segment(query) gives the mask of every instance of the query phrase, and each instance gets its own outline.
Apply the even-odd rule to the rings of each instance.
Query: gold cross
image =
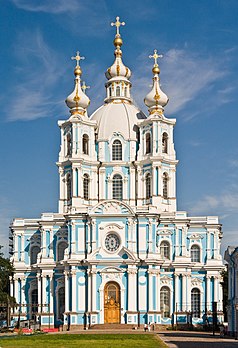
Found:
[[[83,81],[82,86],[83,87],[81,87],[84,93],[86,94],[86,89],[89,89],[90,87],[91,86],[86,86],[85,81]]]
[[[116,26],[116,36],[120,36],[119,30],[120,26],[124,26],[125,24],[125,22],[120,22],[119,19],[120,21],[120,17],[117,16],[116,18],[116,22],[114,23],[115,22],[111,22],[111,26]]]
[[[79,62],[80,60],[84,60],[86,58],[82,56],[81,57],[79,51],[77,51],[76,54],[75,58],[74,56],[70,58],[73,60],[76,60],[76,66],[79,66]]]
[[[157,50],[155,48],[154,53],[154,54],[149,56],[149,58],[154,58],[155,62],[153,63],[156,65],[158,65],[157,60],[158,58],[162,58],[164,56],[162,54],[160,55],[157,54]]]

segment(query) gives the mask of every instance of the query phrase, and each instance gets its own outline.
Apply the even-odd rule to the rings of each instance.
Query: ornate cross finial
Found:
[[[120,17],[117,16],[116,18],[116,22],[114,23],[115,22],[111,22],[111,26],[116,26],[116,36],[120,36],[119,30],[120,26],[124,26],[125,24],[125,22],[120,22],[119,19],[120,21]]]
[[[163,57],[162,53],[161,55],[157,54],[157,50],[155,48],[154,53],[154,54],[149,56],[149,58],[154,58],[154,64],[157,65],[158,65],[157,60],[158,58],[162,58]]]
[[[84,93],[86,94],[86,89],[89,89],[90,87],[91,86],[86,86],[85,82],[84,80],[81,87]]]
[[[79,51],[77,51],[76,54],[76,56],[71,57],[72,60],[76,60],[76,66],[79,66],[79,62],[80,60],[84,60],[86,58],[82,56],[81,57]]]

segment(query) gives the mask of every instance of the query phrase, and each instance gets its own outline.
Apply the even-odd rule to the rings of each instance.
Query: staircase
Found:
[[[90,329],[91,330],[96,330],[113,331],[119,331],[130,330],[134,329],[136,325],[134,324],[113,324],[107,323],[105,324],[96,324],[91,326]]]

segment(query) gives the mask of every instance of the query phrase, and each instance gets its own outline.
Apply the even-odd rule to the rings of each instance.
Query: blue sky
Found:
[[[114,60],[112,41],[116,30],[109,25],[118,15],[127,25],[121,29],[123,41],[123,60],[132,71],[133,97],[139,107],[146,111],[143,99],[150,89],[152,61],[147,58],[156,49],[165,56],[160,61],[162,89],[169,95],[170,101],[165,110],[165,116],[177,118],[175,130],[175,145],[178,159],[177,184],[178,210],[188,210],[190,215],[219,215],[223,228],[222,252],[229,245],[238,245],[238,114],[237,84],[238,80],[238,4],[237,0],[143,0],[86,0],[0,0],[0,43],[1,47],[0,64],[0,97],[1,107],[0,130],[0,156],[1,160],[0,183],[0,244],[7,248],[8,242],[8,226],[13,217],[39,217],[42,212],[57,211],[58,187],[58,176],[56,164],[60,143],[60,134],[56,120],[68,118],[69,114],[64,101],[73,89],[73,63],[70,58],[78,50],[86,59],[81,63],[83,78],[90,87],[87,93],[91,100],[90,113],[103,103],[105,78],[104,73]]]

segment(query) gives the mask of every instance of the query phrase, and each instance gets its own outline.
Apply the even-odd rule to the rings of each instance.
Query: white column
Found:
[[[27,312],[26,303],[25,284],[26,286],[26,279],[23,275],[23,277],[21,277],[21,304],[22,306],[21,311],[22,313],[26,313]]]
[[[24,245],[25,247],[24,242],[24,232],[22,232],[21,235],[21,261],[25,262],[24,261],[25,258],[24,257]]]
[[[76,168],[74,167],[72,168],[73,174],[72,172],[73,176],[72,184],[73,188],[73,197],[76,197],[77,195],[77,189],[76,191],[77,185],[77,181]]]
[[[175,232],[176,233],[175,238],[175,244],[176,242],[175,251],[175,256],[179,256],[179,228],[176,227]]]
[[[157,296],[156,301],[156,311],[160,312],[161,308],[160,307],[160,272],[158,269],[156,276],[156,292]]]
[[[156,184],[157,186],[156,177],[156,166],[153,166],[152,169],[152,196],[156,196]]]
[[[42,226],[41,231],[41,243],[42,257],[45,258],[46,258],[46,234],[44,229]]]
[[[187,276],[188,275],[184,274],[182,276],[182,310],[185,311],[187,310],[187,288],[188,290],[187,283]]]
[[[207,310],[211,310],[211,294],[210,287],[211,289],[211,284],[210,279],[211,281],[211,277],[210,275],[206,275],[206,293],[207,295],[206,300]]]
[[[82,169],[81,165],[78,165],[78,198],[79,196],[82,200],[83,194],[83,186],[82,173]]]
[[[41,274],[39,273],[37,273],[37,281],[38,297],[38,312],[42,312],[42,283]]]
[[[14,234],[14,260],[15,260],[19,261],[18,256],[18,237],[19,235],[15,233]]]
[[[152,271],[151,266],[149,266],[148,274],[149,288],[149,294],[148,298],[149,304],[148,309],[149,307],[149,311],[153,311],[153,269]]]
[[[180,295],[179,297],[180,293],[179,284],[180,283],[179,280],[179,274],[176,274],[174,275],[175,279],[175,311],[178,311],[180,308],[180,299],[179,301]]]
[[[96,288],[96,276],[97,272],[96,270],[96,266],[92,266],[91,277],[91,287],[92,297],[91,308],[92,312],[95,312],[96,310],[96,295],[97,297]]]
[[[12,276],[10,279],[10,296],[14,297],[14,279]]]
[[[218,259],[219,254],[218,250],[219,252],[219,248],[218,237],[219,239],[218,235],[218,231],[214,231],[214,259]]]
[[[92,219],[91,221],[92,235],[92,250],[93,252],[96,248],[96,219]]]
[[[67,270],[64,271],[65,279],[65,312],[68,313],[69,311],[69,271]]]
[[[76,312],[76,304],[77,292],[76,275],[76,271],[74,268],[72,271],[71,269],[71,273],[72,289],[72,295],[71,293],[72,299],[72,312]]]
[[[74,222],[71,222],[71,254],[75,254],[76,252],[76,241],[75,228],[76,230],[75,224]]]
[[[210,235],[210,231],[207,231],[207,259],[211,259],[211,250]]]
[[[136,267],[132,266],[133,267],[129,267],[127,273],[128,271],[128,311],[135,312],[137,311],[137,290],[136,286],[137,278],[137,271]]]
[[[88,297],[87,295],[88,301],[88,307],[87,311],[90,312],[91,312],[91,298],[92,300],[91,295],[91,270],[89,269],[87,270],[88,282]]]
[[[138,205],[142,205],[142,197],[143,199],[142,188],[143,183],[142,180],[142,173],[143,175],[141,168],[138,167],[137,171],[138,175],[137,185],[138,199]]]
[[[187,227],[183,226],[185,227],[182,227],[182,256],[186,256],[187,252],[186,247],[186,239],[187,231]]]
[[[55,295],[54,288],[54,280],[52,272],[50,275],[49,273],[49,280],[50,284],[49,289],[50,287],[49,298],[50,298],[48,311],[50,312],[48,313],[54,313],[54,305],[53,307],[54,301],[54,293]]]
[[[214,302],[218,302],[218,276],[214,276]]]
[[[17,276],[14,276],[14,296],[16,300],[17,303],[21,302],[20,301],[19,291],[18,284],[19,284]]]
[[[47,296],[46,298],[47,293],[46,289],[47,285],[47,276],[46,274],[42,274],[42,295],[43,311],[44,313],[48,312],[48,306],[45,305],[49,302],[47,302]]]
[[[49,228],[50,237],[49,252],[49,257],[52,258],[54,257],[53,250],[53,241],[54,237],[53,232],[53,228],[51,228],[50,230]]]
[[[106,198],[105,195],[105,168],[100,168],[99,173],[99,199],[102,200]],[[108,193],[110,196],[109,188],[109,184],[108,187]]]
[[[218,283],[218,296],[219,300],[218,305],[218,310],[221,311],[223,310],[223,291],[221,283],[222,282],[222,278],[220,277],[219,276]]]
[[[130,168],[130,199],[133,205],[134,205],[135,197],[136,194],[135,189],[135,168],[131,167]]]
[[[187,310],[190,311],[191,311],[191,274],[189,274],[191,273],[187,274]]]
[[[149,254],[152,253],[152,221],[150,218],[148,222],[149,226],[149,235],[148,246],[148,250]]]

